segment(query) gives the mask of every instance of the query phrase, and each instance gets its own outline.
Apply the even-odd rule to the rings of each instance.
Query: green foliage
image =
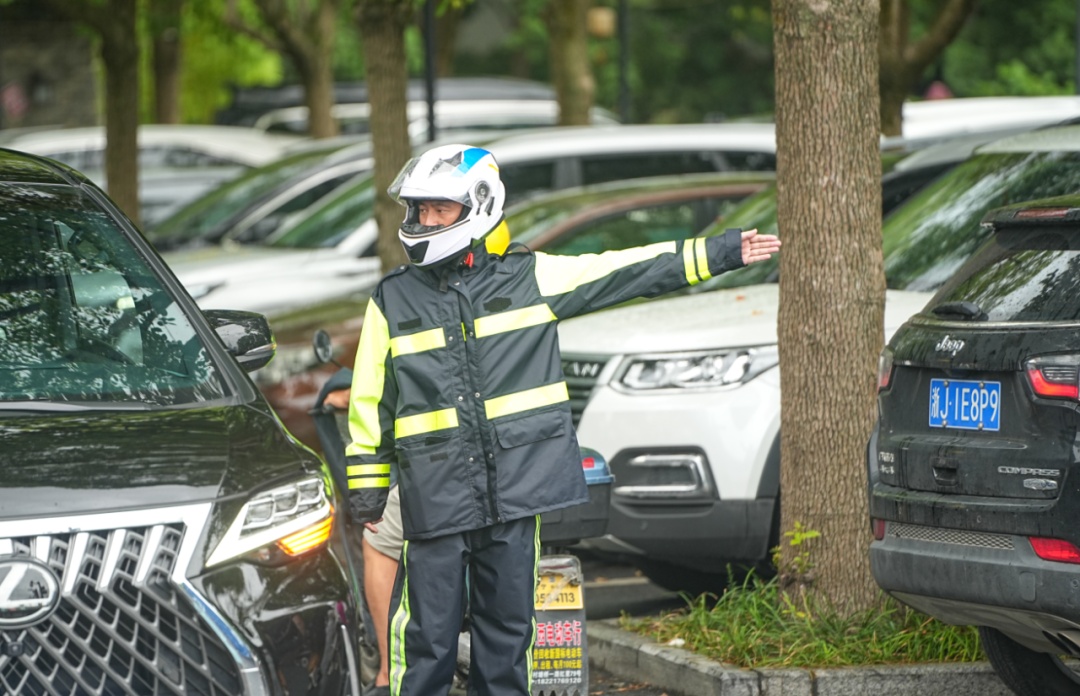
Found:
[[[801,578],[807,576],[814,567],[810,557],[808,542],[821,536],[819,531],[805,528],[800,521],[795,521],[793,530],[784,531],[783,535],[789,546],[797,551],[787,562],[783,560],[780,546],[775,547],[772,554],[774,567],[781,568],[781,572]]]
[[[711,659],[748,668],[783,667],[836,667],[860,665],[936,662],[967,662],[982,659],[976,628],[950,626],[902,606],[889,598],[883,598],[882,605],[853,616],[838,614],[809,596],[797,601],[781,589],[779,579],[764,580],[752,574],[741,583],[733,583],[719,599],[710,594],[688,599],[686,609],[655,617],[620,619],[623,627],[663,643],[680,640],[684,648]]]

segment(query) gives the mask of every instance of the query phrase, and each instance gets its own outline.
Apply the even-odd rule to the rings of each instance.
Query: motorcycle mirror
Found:
[[[336,362],[333,357],[333,350],[331,337],[328,332],[322,329],[317,329],[313,338],[313,348],[316,359],[321,363]]]

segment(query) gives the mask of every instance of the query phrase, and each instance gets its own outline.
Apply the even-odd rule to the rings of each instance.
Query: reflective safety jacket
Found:
[[[555,256],[517,247],[502,256],[477,255],[472,266],[450,265],[435,269],[405,265],[388,274],[378,285],[367,307],[355,365],[349,418],[351,443],[347,448],[350,509],[356,520],[378,519],[385,503],[391,465],[397,467],[405,539],[423,539],[480,528],[588,501],[557,340],[556,322],[642,296],[655,296],[706,280],[719,273],[742,266],[740,232],[731,229],[723,236],[659,243],[641,247],[582,256]]]

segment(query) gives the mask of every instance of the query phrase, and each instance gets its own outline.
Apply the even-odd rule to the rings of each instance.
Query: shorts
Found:
[[[385,555],[394,559],[399,559],[403,545],[403,530],[401,518],[399,487],[395,485],[390,489],[382,520],[376,524],[377,533],[372,533],[365,531],[364,538],[375,549]]]

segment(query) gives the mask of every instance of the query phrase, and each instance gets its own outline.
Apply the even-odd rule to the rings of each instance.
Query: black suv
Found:
[[[358,694],[362,618],[344,525],[334,517],[339,493],[324,462],[289,436],[245,373],[266,364],[274,354],[274,340],[262,316],[237,312],[201,312],[145,241],[100,190],[76,172],[47,160],[0,150],[0,693],[125,695]]]
[[[894,598],[948,623],[978,626],[986,654],[1003,681],[1019,695],[1080,694],[1080,479],[1080,196],[1031,202],[990,212],[982,221],[991,238],[944,284],[924,309],[896,332],[883,354],[879,383],[879,419],[868,446],[870,512],[875,539],[869,553],[875,581]]]

